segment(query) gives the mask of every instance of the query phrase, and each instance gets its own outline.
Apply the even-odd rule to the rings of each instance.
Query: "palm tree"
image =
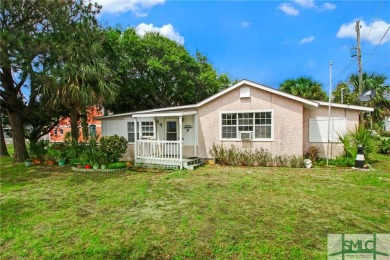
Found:
[[[350,87],[346,82],[340,82],[336,87],[332,93],[332,96],[333,102],[337,103],[352,104],[357,104],[357,99],[358,101],[357,95],[358,97],[357,93],[353,92]]]
[[[86,48],[82,48],[84,51],[77,51],[59,67],[60,78],[57,86],[53,89],[48,89],[49,93],[54,97],[52,105],[63,105],[70,108],[71,130],[72,139],[77,141],[79,136],[78,123],[79,115],[87,106],[96,105],[100,105],[104,102],[111,102],[115,99],[118,88],[113,79],[113,73],[108,65],[107,58],[103,56],[101,43],[95,42]]]
[[[324,101],[328,98],[327,97],[326,92],[322,89],[322,85],[318,82],[309,77],[300,77],[296,79],[288,79],[284,81],[281,85],[279,89],[284,92],[288,93],[308,99]]]
[[[376,123],[382,122],[386,117],[390,116],[390,101],[385,99],[384,96],[385,92],[390,90],[390,86],[386,84],[387,76],[383,74],[367,73],[363,73],[363,92],[370,90],[374,90],[376,93],[373,99],[365,102],[358,99],[356,99],[356,104],[373,107],[375,108],[374,112],[369,116],[371,116],[370,120],[372,120]],[[359,84],[358,75],[352,74],[346,84],[349,85],[352,91],[357,98],[359,96]]]

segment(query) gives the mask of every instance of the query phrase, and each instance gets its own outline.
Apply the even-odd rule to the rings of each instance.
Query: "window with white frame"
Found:
[[[141,122],[141,137],[144,138],[149,138],[154,137],[154,122],[152,121],[144,121],[146,122]]]
[[[239,138],[238,132],[250,132],[254,133],[254,139],[263,140],[271,140],[273,137],[272,126],[273,128],[273,122],[272,111],[265,111],[263,112],[253,112],[231,113],[222,113],[221,116],[222,121],[221,124],[222,129],[221,134],[222,139],[235,139]]]
[[[127,122],[127,126],[128,138],[128,142],[130,143],[134,143],[135,141],[135,129],[134,124],[135,126],[134,122]]]
[[[144,139],[154,138],[155,134],[155,126],[154,121],[151,121],[137,122],[137,129],[135,129],[135,123],[136,122],[132,121],[131,122],[127,122],[127,126],[128,140],[129,143],[134,143],[135,141],[135,130],[137,130],[137,141],[140,137]]]

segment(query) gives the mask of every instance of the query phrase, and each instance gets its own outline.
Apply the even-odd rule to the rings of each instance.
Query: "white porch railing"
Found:
[[[136,143],[137,148],[136,151],[136,159],[145,159],[156,160],[156,161],[160,160],[180,161],[181,157],[180,141],[168,141],[146,140],[137,140]]]

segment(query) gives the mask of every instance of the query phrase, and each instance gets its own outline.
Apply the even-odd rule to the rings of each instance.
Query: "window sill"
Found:
[[[221,142],[272,142],[275,140],[272,138],[268,138],[270,139],[247,139],[249,140],[243,139],[220,139]]]

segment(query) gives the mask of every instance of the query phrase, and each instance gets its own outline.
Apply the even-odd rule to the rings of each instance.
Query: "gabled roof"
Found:
[[[178,106],[147,110],[119,114],[99,117],[95,119],[103,119],[121,116],[135,116],[142,113],[142,116],[158,113],[169,111],[187,110],[196,109],[233,90],[245,85],[252,87],[275,94],[281,96],[300,102],[307,108],[315,108],[321,105],[328,105],[328,103],[326,102],[309,100],[304,98],[287,93],[281,91],[270,87],[247,80],[241,80],[235,84],[219,92],[218,93],[195,104],[189,105]],[[372,111],[375,109],[368,107],[358,106],[352,105],[336,104],[332,103],[331,105],[334,107],[339,107],[353,109],[363,111]]]
[[[278,95],[295,100],[302,103],[307,107],[311,108],[318,107],[318,105],[316,102],[306,99],[290,94],[281,91],[270,87],[247,80],[242,80],[228,88],[202,101],[198,103],[197,102],[198,107],[203,105],[229,92],[235,89],[244,85],[246,85],[262,90]]]

